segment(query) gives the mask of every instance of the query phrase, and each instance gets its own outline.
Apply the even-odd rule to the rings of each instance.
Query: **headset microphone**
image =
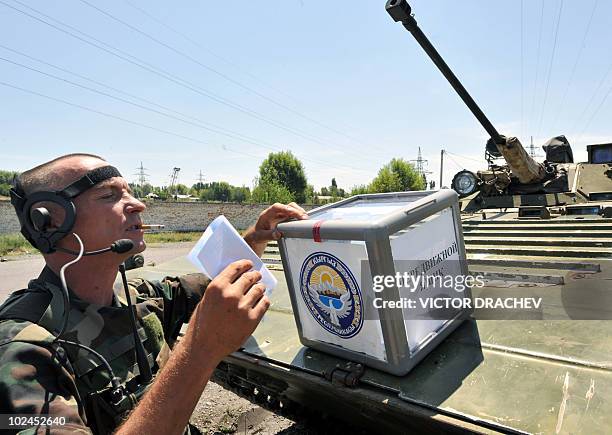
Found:
[[[111,245],[110,250],[117,253],[125,253],[129,251],[134,248],[134,243],[132,240],[128,239],[121,239],[116,241]]]
[[[111,251],[120,254],[128,252],[134,247],[134,242],[129,239],[119,239],[112,243],[109,247],[97,250],[91,251],[86,251],[81,255],[86,256],[90,256],[105,253]],[[75,251],[68,249],[60,247],[55,247],[56,250],[74,255],[79,255],[79,253]]]

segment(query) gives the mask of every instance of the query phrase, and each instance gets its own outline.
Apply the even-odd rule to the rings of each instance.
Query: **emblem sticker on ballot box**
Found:
[[[323,252],[316,252],[307,257],[303,262],[300,273],[300,287],[301,293],[310,313],[325,330],[341,338],[350,338],[359,333],[363,324],[363,301],[359,284],[350,270],[343,262],[333,255]]]

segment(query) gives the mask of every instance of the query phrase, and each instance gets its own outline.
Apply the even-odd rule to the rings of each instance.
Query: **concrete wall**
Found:
[[[9,201],[0,201],[0,234],[5,233],[14,233],[19,232],[20,229],[18,220],[15,214],[14,209]]]
[[[176,203],[155,202],[147,204],[147,209],[143,214],[143,222],[153,224],[165,224],[165,230],[176,231],[203,231],[211,221],[221,214],[225,215],[232,224],[238,229],[245,229],[254,223],[261,212],[269,206],[265,205],[254,205],[227,203],[194,203],[182,202]],[[15,233],[19,231],[19,224],[13,208],[9,201],[0,201],[0,233]],[[315,206],[303,206],[307,211]]]

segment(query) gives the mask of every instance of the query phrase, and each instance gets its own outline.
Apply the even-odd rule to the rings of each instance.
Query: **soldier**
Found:
[[[11,196],[22,226],[22,232],[43,254],[46,265],[40,276],[30,282],[28,288],[13,293],[0,309],[0,414],[50,415],[61,419],[34,422],[32,431],[100,433],[158,433],[169,434],[192,430],[188,425],[189,418],[215,368],[224,356],[236,350],[253,331],[269,306],[258,271],[250,271],[252,264],[246,260],[234,262],[209,283],[201,274],[195,274],[153,282],[134,280],[129,283],[130,299],[114,293],[113,287],[118,268],[126,258],[145,249],[140,213],[146,206],[133,197],[126,182],[117,170],[100,157],[87,154],[72,154],[60,157],[21,174]],[[275,204],[262,212],[255,225],[246,232],[245,240],[261,256],[268,241],[281,237],[275,225],[288,218],[306,219],[305,211],[293,203],[288,205]],[[189,321],[189,328],[180,341],[176,342],[181,325]],[[130,300],[135,301],[136,321],[130,322],[131,309]],[[83,249],[88,255],[68,266]],[[136,355],[143,351],[141,361]]]

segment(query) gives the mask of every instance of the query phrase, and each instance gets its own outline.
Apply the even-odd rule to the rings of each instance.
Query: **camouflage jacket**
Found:
[[[110,375],[101,361],[90,352],[75,345],[52,343],[61,328],[64,308],[59,277],[46,267],[37,279],[30,281],[27,289],[14,292],[0,308],[0,414],[45,414],[65,417],[66,425],[48,428],[43,427],[26,429],[24,433],[48,432],[59,433],[67,432],[100,433],[112,431],[126,414],[110,419],[88,400],[109,384]],[[153,374],[162,366],[180,330],[201,298],[208,281],[199,273],[176,278],[166,278],[160,282],[152,282],[139,279],[129,281],[130,294],[136,310],[139,336],[143,343]],[[70,291],[70,308],[67,328],[61,339],[80,343],[90,347],[107,359],[116,375],[128,385],[130,403],[126,412],[133,407],[144,391],[143,387],[130,389],[135,384],[138,367],[135,361],[134,338],[122,287],[115,294],[112,306],[101,306],[84,302]]]

